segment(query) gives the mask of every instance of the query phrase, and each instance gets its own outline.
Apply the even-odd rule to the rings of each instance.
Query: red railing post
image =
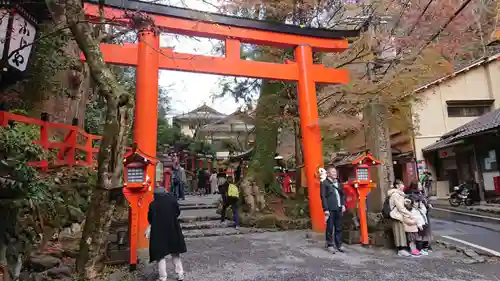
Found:
[[[75,164],[76,161],[75,156],[75,150],[78,132],[78,128],[74,125],[69,134],[69,136],[66,142],[65,143],[65,149],[67,149],[67,153],[65,159],[68,166],[71,167]]]
[[[198,159],[199,165],[199,169],[203,169],[204,167],[203,158],[204,156],[200,154],[196,155],[200,158]]]
[[[40,127],[40,134],[39,145],[45,150],[43,151],[48,151],[49,147],[49,117],[48,113],[42,113],[41,115],[41,119],[42,123]],[[48,169],[48,162],[45,158],[40,161],[40,167],[42,171],[47,171]]]
[[[194,173],[196,169],[195,166],[196,165],[195,160],[195,154],[192,154],[191,157],[191,171]]]
[[[92,135],[85,135],[86,139],[85,144],[85,155],[86,161],[85,161],[89,166],[92,165],[93,165],[93,148],[92,144],[93,140]]]
[[[3,127],[8,125],[8,119],[6,115],[9,113],[5,111],[0,111],[0,127]]]

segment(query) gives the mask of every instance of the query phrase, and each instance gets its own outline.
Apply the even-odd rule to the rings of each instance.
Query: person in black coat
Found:
[[[178,218],[180,214],[180,208],[176,198],[173,194],[169,193],[163,188],[157,188],[154,192],[154,201],[149,205],[148,221],[151,226],[150,233],[150,246],[149,250],[150,258],[150,262],[158,262],[160,281],[167,281],[166,256],[171,255],[177,276],[177,280],[184,280],[184,273],[182,263],[179,255],[187,251],[184,238]]]
[[[210,193],[209,190],[209,176],[208,171],[204,169],[200,169],[198,173],[198,190],[200,193],[200,195],[207,195]]]
[[[346,252],[342,245],[342,240],[341,236],[342,232],[342,216],[346,209],[346,202],[344,192],[342,186],[339,182],[336,169],[333,167],[327,168],[327,175],[326,179],[322,180],[320,184],[320,193],[322,205],[326,220],[326,247],[329,252],[335,253],[335,247],[340,252]]]

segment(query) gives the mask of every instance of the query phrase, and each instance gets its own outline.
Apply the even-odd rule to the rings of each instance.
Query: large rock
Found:
[[[39,256],[34,256],[29,259],[28,262],[28,267],[36,271],[40,272],[56,267],[61,263],[61,259],[48,255],[37,255]]]
[[[69,218],[70,221],[74,223],[81,223],[85,218],[85,214],[81,209],[74,206],[69,205],[67,208],[68,208]]]
[[[48,281],[51,279],[44,273],[33,273],[29,275],[29,279],[19,279],[23,281],[25,280],[34,281]]]
[[[71,270],[69,267],[65,266],[60,266],[62,267],[52,268],[46,271],[47,276],[48,276],[54,279],[62,279],[66,277],[70,277],[71,275]]]

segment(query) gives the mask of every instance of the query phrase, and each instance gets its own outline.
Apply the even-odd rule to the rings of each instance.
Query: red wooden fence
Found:
[[[70,167],[75,166],[90,166],[96,164],[95,156],[99,150],[95,142],[100,140],[101,136],[86,133],[83,129],[77,126],[50,122],[32,118],[3,111],[0,111],[0,126],[4,127],[9,126],[9,122],[22,123],[28,125],[38,126],[40,131],[40,136],[38,140],[34,140],[33,142],[40,145],[45,151],[52,151],[57,152],[57,157],[50,165],[59,166],[65,165]],[[38,167],[43,170],[47,170],[50,162],[46,159],[43,160],[29,163],[32,167]],[[53,140],[56,132],[64,135],[64,141]]]
[[[81,128],[73,125],[50,122],[10,113],[5,111],[0,111],[0,127],[9,127],[11,122],[35,126],[39,127],[40,136],[38,140],[34,140],[33,142],[40,145],[45,151],[58,152],[55,161],[50,161],[46,159],[28,163],[34,167],[38,167],[46,171],[49,166],[87,166],[96,165],[96,156],[99,150],[98,143],[101,139],[101,136],[87,133]],[[186,168],[191,168],[193,174],[196,169],[197,164],[201,158],[198,158],[196,154],[187,152],[183,156]],[[191,155],[192,167],[187,167],[187,161],[188,155]],[[62,141],[54,139],[58,135],[63,135],[64,139]],[[213,165],[209,163],[209,169]],[[203,166],[200,161],[200,168]]]

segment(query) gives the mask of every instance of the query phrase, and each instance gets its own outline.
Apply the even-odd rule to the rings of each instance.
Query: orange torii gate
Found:
[[[136,99],[134,141],[140,150],[150,157],[156,157],[156,137],[158,110],[157,111],[159,69],[163,69],[276,80],[297,81],[299,109],[303,139],[305,163],[313,231],[324,231],[325,226],[323,213],[320,200],[319,179],[315,177],[318,168],[323,166],[320,129],[318,122],[316,83],[345,83],[349,80],[347,71],[329,68],[313,63],[313,52],[341,52],[348,48],[346,37],[358,37],[359,31],[340,31],[303,28],[296,26],[245,19],[144,2],[120,0],[106,0],[103,8],[105,20],[110,24],[123,25],[130,25],[130,12],[140,12],[151,18],[154,23],[138,30],[138,44],[115,45],[111,44],[100,44],[105,62],[119,65],[136,66]],[[171,48],[160,48],[158,31],[225,40],[225,57],[217,57],[177,53]],[[124,190],[132,208],[138,208],[138,222],[130,222],[130,263],[133,268],[136,263],[136,248],[148,248],[148,242],[142,235],[147,227],[147,218],[148,206],[153,197],[151,188],[134,193]],[[240,43],[244,43],[295,49],[295,61],[287,61],[283,64],[240,59]],[[91,20],[100,21],[101,15],[98,0],[91,0],[84,4],[86,16]],[[154,178],[155,170],[152,165],[147,171],[149,178]]]

